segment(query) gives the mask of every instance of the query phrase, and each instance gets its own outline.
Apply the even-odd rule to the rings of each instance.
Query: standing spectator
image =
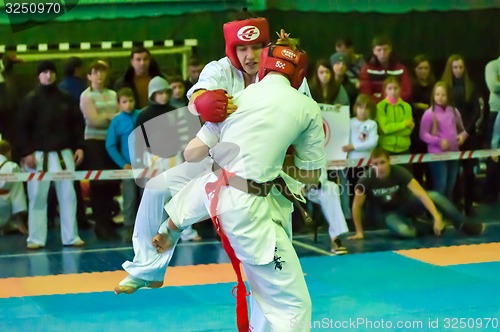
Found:
[[[379,36],[372,40],[373,55],[367,63],[362,67],[359,78],[360,80],[360,93],[369,94],[376,103],[383,99],[383,82],[388,77],[395,77],[398,79],[401,91],[401,98],[405,101],[409,101],[411,97],[411,83],[409,74],[405,66],[396,60],[392,52],[392,42],[386,37]]]
[[[10,140],[16,148],[15,115],[15,111],[18,107],[17,104],[20,98],[16,94],[16,89],[12,85],[12,80],[8,80],[13,76],[11,74],[15,63],[23,62],[16,55],[13,51],[8,51],[5,53],[0,55],[0,136],[3,136],[3,139]]]
[[[9,228],[10,225],[24,235],[28,233],[27,223],[28,219],[27,208],[27,203],[23,185],[23,182],[7,182],[3,180],[0,180],[0,230]],[[12,149],[10,144],[4,140],[0,140],[0,173],[12,173],[21,172],[20,166],[10,160],[12,160]]]
[[[429,108],[432,97],[432,91],[435,81],[435,77],[428,57],[424,54],[421,54],[414,57],[413,61],[412,84],[412,94],[410,102],[412,109],[412,113],[415,127],[411,135],[411,141],[410,152],[414,154],[427,152],[427,144],[421,140],[419,136],[421,120],[424,113]],[[413,174],[415,179],[427,189],[431,188],[431,176],[429,170],[428,163],[417,163],[413,165]]]
[[[486,65],[485,72],[485,77],[488,89],[490,93],[489,98],[489,106],[490,110],[488,124],[488,137],[492,136],[491,143],[491,149],[499,149],[498,140],[495,136],[495,130],[491,128],[498,128],[496,134],[500,135],[500,125],[493,125],[499,123],[498,117],[498,113],[500,110],[500,57],[491,61]],[[489,185],[485,188],[487,192],[487,200],[493,202],[497,202],[500,194],[500,177],[497,175],[500,174],[500,168],[498,162],[490,163],[488,164],[486,182]]]
[[[450,91],[447,82],[440,81],[435,84],[433,90],[431,108],[426,111],[423,116],[420,129],[420,138],[428,144],[428,153],[439,153],[449,151],[458,151],[460,145],[462,145],[468,136],[463,126],[460,113],[455,109],[449,105],[449,101]],[[429,165],[432,174],[435,191],[445,196],[450,199],[456,181],[459,165],[457,160],[449,160],[447,161],[437,161],[433,162]]]
[[[358,89],[350,80],[346,74],[347,68],[345,62],[345,56],[340,53],[336,53],[330,57],[330,61],[333,71],[334,77],[336,82],[340,82],[340,83],[347,93],[349,100],[349,105],[353,106],[355,102],[358,95]]]
[[[461,151],[481,149],[480,139],[476,129],[476,124],[481,116],[481,111],[479,103],[479,97],[474,82],[471,80],[465,65],[465,62],[462,56],[456,54],[449,56],[443,75],[442,80],[448,84],[451,88],[451,93],[449,102],[457,108],[460,113],[464,129],[468,136],[467,140],[459,147]],[[462,167],[463,173],[459,180],[456,190],[456,199],[458,203],[463,195],[465,213],[470,217],[473,213],[473,207],[475,182],[475,177],[474,168],[477,163],[477,159],[466,159],[459,162],[460,166]]]
[[[77,57],[71,57],[63,64],[63,69],[64,77],[58,85],[59,89],[68,93],[72,96],[77,104],[79,104],[80,96],[87,87],[87,84],[84,78],[83,65],[83,61]],[[77,221],[79,229],[87,229],[91,228],[91,225],[87,219],[86,212],[86,206],[82,194],[80,183],[80,181],[74,181],[74,185],[77,202]],[[49,192],[49,210],[50,208],[50,202],[53,202],[50,198],[53,193],[52,188]],[[81,118],[82,124],[84,128],[85,124],[83,117]],[[79,165],[75,169],[80,170]]]
[[[19,114],[20,129],[18,136],[23,165],[32,172],[39,171],[57,172],[62,170],[73,171],[83,160],[83,130],[81,116],[77,105],[71,96],[59,90],[56,84],[56,65],[51,61],[41,61],[37,68],[38,79],[40,84],[24,98]],[[31,181],[27,183],[29,202],[29,214],[28,218],[29,230],[27,249],[38,249],[45,246],[47,237],[47,198],[50,181]],[[54,181],[60,208],[61,236],[63,245],[74,246],[81,246],[85,243],[79,238],[76,220],[76,200],[73,182],[69,180]]]
[[[316,102],[321,103],[341,106],[342,105],[349,105],[349,99],[348,95],[340,81],[337,81],[335,76],[333,74],[328,62],[325,58],[317,62],[310,87],[311,95]]]
[[[81,93],[88,87],[84,78],[83,63],[82,58],[75,57],[71,57],[63,64],[63,72],[64,76],[58,85],[59,89],[68,93],[79,103]]]
[[[375,106],[368,95],[360,94],[355,102],[354,107],[355,117],[350,118],[350,137],[349,144],[342,147],[343,151],[348,153],[348,159],[369,159],[371,151],[377,146],[379,135],[378,137],[377,123],[373,120],[376,110]],[[345,188],[350,197],[354,192],[353,190],[360,176],[366,169],[366,167],[352,167],[347,170],[348,176],[348,188]]]
[[[131,65],[125,73],[123,77],[117,80],[115,84],[115,90],[117,91],[123,87],[130,87],[134,93],[136,102],[136,106],[139,110],[148,105],[148,84],[151,79],[156,76],[162,76],[157,62],[151,58],[151,53],[146,47],[136,47],[132,49],[130,56],[130,61]]]
[[[135,124],[139,115],[140,111],[135,108],[135,101],[133,91],[129,88],[122,88],[117,93],[118,104],[121,112],[117,116],[112,119],[107,132],[106,143],[106,149],[109,155],[120,169],[132,169],[129,148],[129,136],[135,128]],[[134,179],[122,179],[123,209],[125,232],[124,242],[132,242],[132,236],[134,227],[134,223],[137,211],[138,189]]]
[[[108,68],[104,62],[96,61],[89,65],[87,77],[91,85],[82,93],[80,100],[80,107],[85,119],[85,143],[87,154],[87,158],[84,166],[90,170],[104,170],[116,168],[115,164],[106,151],[105,142],[108,128],[112,119],[118,114],[118,107],[116,93],[109,89],[105,88]],[[113,240],[118,239],[118,235],[113,228],[112,214],[113,198],[117,191],[117,186],[114,181],[106,180],[102,181],[90,181],[90,201],[95,222],[95,233],[98,238],[104,240]]]
[[[204,66],[203,62],[198,58],[196,57],[191,57],[188,62],[187,67],[187,73],[188,77],[185,81],[185,88],[187,92],[193,85],[197,83],[201,72],[203,70]]]
[[[170,99],[169,104],[176,109],[188,106],[188,100],[186,96],[185,82],[183,81],[181,76],[176,75],[176,76],[169,77],[168,81],[172,90],[172,94]]]
[[[336,54],[334,54],[330,57],[330,61],[332,68],[335,63],[335,58],[337,53],[343,54],[346,58],[345,64],[347,71],[347,77],[349,78],[350,82],[354,84],[356,88],[359,88],[359,76],[362,66],[366,63],[362,55],[363,54],[356,54],[352,42],[349,38],[342,37],[342,38],[337,39],[335,46],[336,50]]]
[[[391,154],[405,154],[409,152],[410,144],[410,135],[415,125],[412,116],[412,110],[410,105],[402,100],[400,96],[400,82],[394,77],[388,77],[383,83],[383,89],[386,97],[377,104],[377,111],[376,120],[378,124],[380,136],[379,137],[379,145],[381,146]]]

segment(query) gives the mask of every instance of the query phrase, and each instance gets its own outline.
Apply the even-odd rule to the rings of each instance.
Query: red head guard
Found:
[[[293,88],[298,89],[302,83],[305,76],[308,63],[308,57],[302,50],[293,50],[289,45],[283,45],[271,44],[262,51],[259,66],[259,71],[258,73],[259,81],[271,71],[274,71],[282,73],[286,75],[290,81]]]
[[[260,43],[267,45],[270,41],[268,21],[264,18],[251,18],[251,19],[228,22],[229,23],[224,24],[223,29],[226,46],[226,55],[229,59],[232,65],[238,69],[243,71],[243,68],[236,54],[235,47],[239,45],[248,45]]]

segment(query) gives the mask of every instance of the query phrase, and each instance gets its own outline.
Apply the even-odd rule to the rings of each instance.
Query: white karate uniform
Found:
[[[29,181],[27,185],[29,201],[29,213],[28,218],[29,234],[27,242],[45,246],[47,237],[47,198],[50,185],[50,181]],[[72,180],[64,180],[60,181],[54,181],[54,184],[59,204],[61,235],[63,245],[71,245],[81,241],[78,232],[76,217],[76,196]],[[62,171],[61,163],[57,152],[48,152],[47,172],[58,172]],[[67,171],[75,171],[75,166],[73,156],[73,152],[69,149],[61,150],[61,152]],[[37,170],[27,169],[32,172],[42,171],[44,152],[40,151],[34,152]]]
[[[227,170],[241,177],[262,183],[273,180],[280,175],[287,148],[293,144],[296,151],[295,164],[300,168],[308,170],[321,169],[325,162],[324,137],[321,113],[318,105],[311,99],[304,96],[291,87],[288,79],[280,75],[267,75],[259,84],[251,85],[233,97],[233,101],[239,108],[221,124],[206,123],[197,136],[212,149],[213,159]],[[221,225],[244,269],[251,291],[270,326],[272,331],[288,331],[295,327],[297,331],[308,331],[311,318],[311,302],[299,260],[285,229],[289,226],[290,216],[284,216],[282,208],[275,197],[281,196],[274,186],[272,194],[263,197],[252,195],[230,186],[221,188],[217,211]],[[167,213],[178,227],[183,228],[190,225],[207,213],[210,203],[205,192],[205,185],[216,180],[217,176],[210,171],[188,183],[166,206]],[[236,155],[235,160],[229,160]]]
[[[127,261],[121,266],[132,276],[148,281],[163,281],[166,269],[174,251],[175,247],[161,254],[157,253],[151,242],[152,238],[157,234],[160,224],[167,218],[163,207],[175,194],[191,180],[200,175],[206,170],[210,170],[212,162],[211,158],[207,158],[198,163],[185,163],[169,169],[149,181],[144,191],[137,213],[132,241],[135,255],[133,261]],[[198,81],[187,93],[188,98],[198,89],[212,90],[217,89],[224,89],[230,96],[245,89],[244,77],[241,71],[232,66],[228,58],[224,57],[218,61],[213,61],[206,65],[201,73]],[[287,199],[280,196],[276,199],[281,201],[284,216],[289,216],[293,206]],[[305,79],[299,90],[305,95],[310,96],[310,91]],[[298,191],[300,185],[287,176],[287,185],[295,187]],[[291,236],[291,219],[286,229],[287,233]]]
[[[13,215],[27,210],[26,198],[22,182],[8,182],[0,179],[0,189],[8,191],[6,194],[0,194],[0,228],[6,226],[9,221],[11,221]],[[12,173],[21,172],[20,166],[13,162],[7,160],[5,156],[0,154],[0,165],[4,164],[0,169],[0,173]]]

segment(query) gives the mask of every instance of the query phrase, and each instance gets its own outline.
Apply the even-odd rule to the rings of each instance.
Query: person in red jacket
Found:
[[[378,36],[372,39],[373,55],[368,62],[363,65],[359,76],[360,82],[360,93],[366,94],[370,95],[375,103],[380,102],[383,98],[383,81],[389,76],[394,76],[400,81],[401,89],[401,98],[405,101],[409,101],[411,96],[411,83],[410,76],[406,67],[395,59],[392,53],[392,43],[389,38],[382,36]]]

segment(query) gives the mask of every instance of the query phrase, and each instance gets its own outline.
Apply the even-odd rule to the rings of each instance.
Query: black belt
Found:
[[[284,179],[280,176],[273,180],[261,183],[255,181],[250,179],[245,179],[237,175],[235,175],[228,179],[228,185],[239,190],[256,196],[265,197],[269,194],[274,186],[275,186],[280,193],[291,202],[292,202],[299,211],[305,223],[312,223],[312,219],[305,210],[295,196],[288,187]],[[212,166],[212,171],[217,174],[220,171],[221,167],[214,162]]]
[[[49,171],[48,170],[48,153],[50,152],[44,151],[43,154],[43,163],[42,170],[45,172]],[[58,153],[57,154],[60,162],[61,168],[62,170],[66,170],[66,165],[64,161],[64,159],[60,150],[54,152]]]

